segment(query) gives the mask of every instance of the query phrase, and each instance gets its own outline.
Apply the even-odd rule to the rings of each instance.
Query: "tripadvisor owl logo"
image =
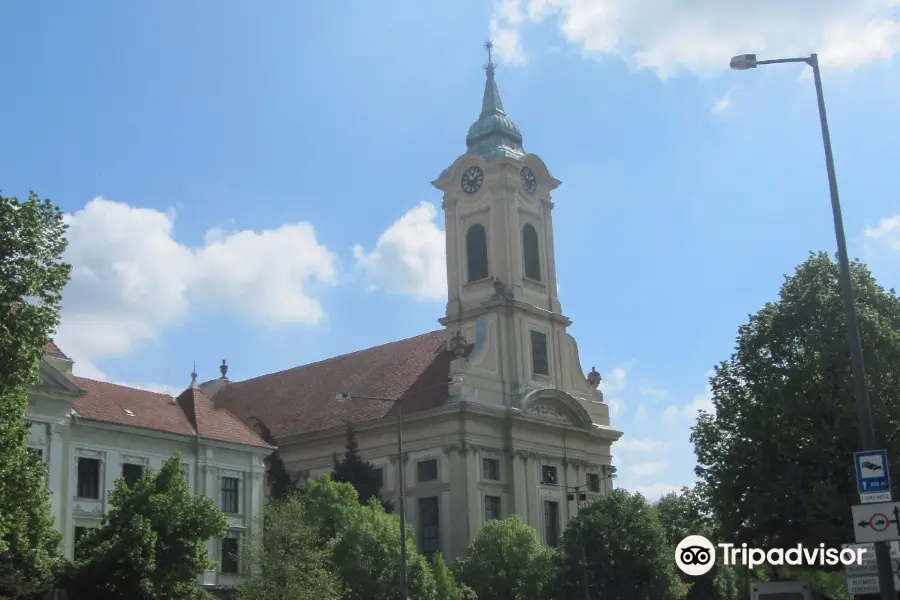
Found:
[[[675,550],[675,563],[681,571],[690,576],[700,576],[709,572],[715,564],[715,547],[707,538],[697,535],[690,535],[683,539],[677,546]]]
[[[739,546],[729,543],[718,543],[723,565],[742,565],[751,570],[765,564],[776,566],[838,566],[862,565],[867,549],[863,547],[833,548],[826,548],[824,544],[811,548],[800,545],[788,549],[776,548],[764,550],[759,548],[751,548],[745,543]],[[716,563],[716,546],[707,538],[697,535],[689,535],[675,547],[675,561],[678,568],[687,575],[696,577],[708,573]]]

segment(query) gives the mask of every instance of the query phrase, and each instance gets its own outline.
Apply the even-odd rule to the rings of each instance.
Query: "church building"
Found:
[[[218,379],[200,385],[205,395],[250,426],[264,425],[275,439],[288,471],[310,477],[332,471],[334,454],[344,452],[346,422],[353,422],[362,456],[379,468],[383,482],[382,497],[399,507],[399,468],[403,468],[406,515],[423,553],[442,552],[450,561],[463,554],[486,520],[517,514],[536,529],[542,541],[555,546],[568,520],[577,512],[579,499],[603,494],[612,487],[611,445],[623,434],[611,426],[597,371],[584,372],[557,295],[552,191],[560,185],[538,155],[525,152],[519,128],[504,111],[489,54],[481,113],[466,135],[467,148],[432,184],[442,192],[446,229],[448,301],[437,331],[240,382]],[[398,413],[402,411],[403,456],[398,458]]]

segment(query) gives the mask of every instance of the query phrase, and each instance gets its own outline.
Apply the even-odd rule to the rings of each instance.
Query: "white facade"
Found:
[[[193,493],[207,495],[220,504],[225,501],[222,491],[226,477],[237,481],[237,493],[227,495],[234,513],[227,514],[229,527],[227,537],[242,539],[257,532],[254,526],[261,515],[264,495],[264,459],[270,451],[266,448],[229,443],[78,417],[78,403],[86,394],[69,375],[71,363],[59,358],[46,357],[41,364],[42,383],[30,391],[27,419],[32,425],[27,445],[42,456],[49,468],[48,483],[51,493],[51,510],[57,526],[63,535],[65,556],[72,560],[76,537],[82,529],[98,526],[107,510],[109,495],[124,472],[137,475],[144,469],[159,469],[166,460],[176,453],[182,453],[184,474]],[[209,539],[206,550],[217,562],[217,570],[202,575],[201,582],[205,585],[232,585],[237,577],[233,564],[223,563],[223,545],[229,549],[232,543]],[[171,411],[177,407],[160,405],[160,410]],[[237,507],[232,503],[232,496],[237,496]],[[117,387],[106,383],[114,394]],[[154,394],[164,402],[165,396]],[[111,410],[120,410],[118,403]]]

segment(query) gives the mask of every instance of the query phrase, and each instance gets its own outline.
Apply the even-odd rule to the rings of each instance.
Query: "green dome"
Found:
[[[522,144],[522,136],[519,128],[507,115],[504,111],[494,76],[494,65],[490,63],[486,67],[487,76],[482,106],[482,110],[479,118],[469,129],[466,142],[469,153],[477,154],[485,158],[504,156],[512,158],[522,158],[525,154]]]

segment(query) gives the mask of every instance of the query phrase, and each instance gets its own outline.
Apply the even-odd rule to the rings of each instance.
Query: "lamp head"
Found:
[[[730,62],[730,68],[734,70],[749,70],[757,67],[757,58],[756,54],[741,54],[733,57]]]

